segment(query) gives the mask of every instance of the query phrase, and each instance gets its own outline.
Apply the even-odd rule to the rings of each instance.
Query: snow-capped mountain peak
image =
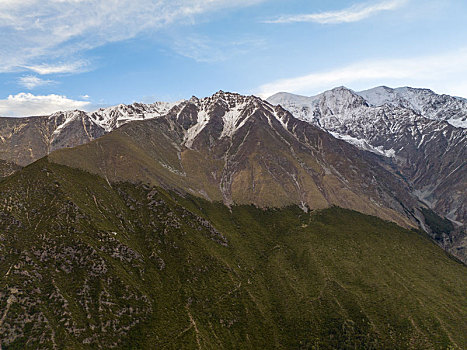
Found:
[[[382,106],[386,104],[395,107],[409,108],[419,113],[426,118],[436,120],[446,121],[456,127],[467,128],[467,100],[462,98],[445,95],[439,95],[429,89],[423,89],[407,87],[402,87],[393,89],[387,87],[382,86],[356,93],[361,96],[371,105],[377,107]]]

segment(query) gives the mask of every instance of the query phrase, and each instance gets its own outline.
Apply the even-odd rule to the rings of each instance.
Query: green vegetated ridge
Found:
[[[422,233],[403,229],[389,222],[337,207],[306,213],[296,206],[265,210],[250,206],[229,207],[190,196],[184,197],[142,184],[111,183],[95,175],[52,163],[44,158],[0,182],[0,340],[3,349],[51,348],[82,349],[94,348],[155,349],[466,349],[467,342],[467,268],[444,252]]]

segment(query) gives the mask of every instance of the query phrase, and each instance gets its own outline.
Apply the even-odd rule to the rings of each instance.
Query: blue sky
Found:
[[[103,106],[136,102],[172,101],[197,96],[202,98],[220,90],[267,96],[281,90],[310,96],[340,85],[359,90],[380,85],[426,87],[438,92],[467,97],[467,0],[457,0],[183,0],[1,0],[0,5],[0,115],[13,116],[47,114],[57,110],[76,109],[90,110]]]

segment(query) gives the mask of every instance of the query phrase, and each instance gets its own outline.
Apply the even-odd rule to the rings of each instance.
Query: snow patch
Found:
[[[106,108],[102,108],[94,112],[88,114],[91,120],[101,127],[107,132],[109,132],[120,126],[129,122],[133,121],[157,118],[165,115],[176,105],[183,101],[179,101],[174,103],[164,102],[158,102],[151,104],[141,104],[137,103],[130,105],[119,104],[121,105]]]
[[[382,155],[389,158],[395,157],[395,150],[391,148],[391,149],[386,150],[381,146],[375,147],[371,145],[365,140],[356,138],[348,135],[344,135],[334,132],[330,132],[330,134],[337,138],[347,142],[363,150],[372,152],[379,155]]]
[[[239,130],[246,122],[249,116],[244,116],[243,110],[247,104],[243,103],[237,105],[233,108],[226,112],[222,118],[224,126],[223,125],[223,130],[221,134],[221,138],[226,137],[232,137],[238,129]],[[244,117],[242,120],[242,115]]]
[[[447,120],[448,123],[457,128],[461,128],[466,129],[467,127],[467,119],[462,120],[460,119],[456,119],[452,118],[452,119]]]
[[[61,124],[54,130],[53,135],[57,135],[60,134],[61,130],[65,128],[68,124],[77,119],[83,112],[77,111],[74,111],[70,112],[64,112],[63,114],[65,119],[63,123]],[[53,114],[48,118],[51,119],[58,116],[63,112],[58,112]]]
[[[388,105],[393,107],[406,108],[412,109],[426,118],[439,121],[446,121],[455,127],[462,128],[467,128],[467,100],[460,98],[447,95],[439,95],[428,89],[422,89],[406,87],[394,89],[382,86],[356,93],[364,98],[370,105],[378,107],[384,105]]]
[[[199,134],[206,126],[208,123],[210,119],[209,114],[204,110],[202,110],[198,112],[197,121],[197,123],[191,127],[186,131],[184,143],[187,148],[191,148],[195,139]]]

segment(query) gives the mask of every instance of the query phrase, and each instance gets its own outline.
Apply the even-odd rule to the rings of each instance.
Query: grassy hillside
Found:
[[[228,207],[193,197],[183,197],[141,184],[111,183],[97,176],[49,162],[42,159],[0,182],[0,344],[5,349],[44,348],[86,349],[90,348],[155,349],[273,349],[466,349],[467,343],[467,268],[453,259],[419,232],[409,231],[379,219],[336,207],[307,214],[295,206],[282,209],[264,210],[249,206]]]

